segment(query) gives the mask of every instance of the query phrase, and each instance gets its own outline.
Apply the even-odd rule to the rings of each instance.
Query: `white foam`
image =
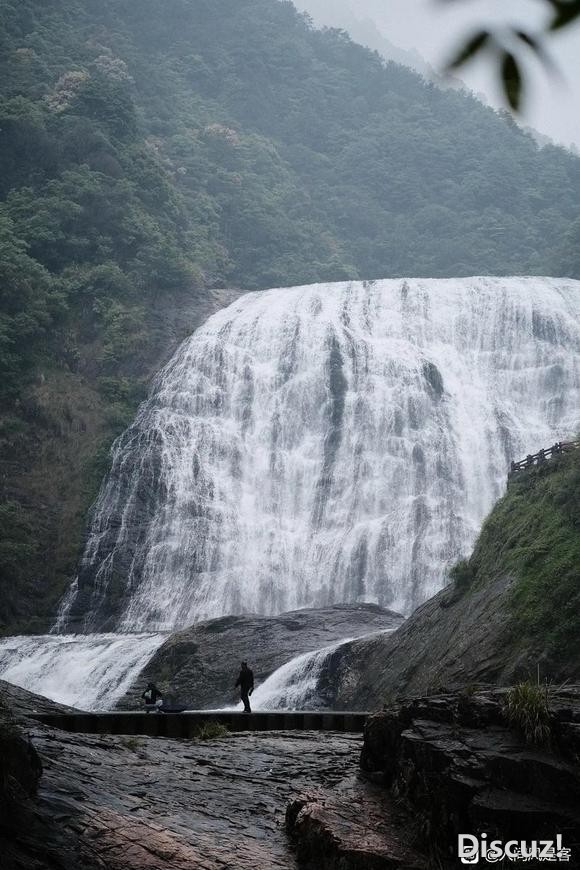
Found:
[[[132,591],[118,622],[120,631],[175,629],[203,619],[247,611],[269,614],[338,602],[371,601],[407,613],[443,586],[448,566],[469,551],[485,516],[504,489],[509,461],[576,433],[579,420],[580,282],[562,278],[484,278],[422,279],[311,285],[248,294],[209,319],[180,349],[159,376],[151,397],[142,407],[134,424],[117,442],[112,470],[99,495],[82,567],[83,583],[93,587],[89,628],[110,612],[106,591],[111,577],[122,577]]]
[[[149,659],[166,638],[164,634],[118,635],[114,634],[72,635],[18,636],[0,639],[0,678],[21,687],[49,698],[55,701],[89,711],[111,709],[129,688]]]

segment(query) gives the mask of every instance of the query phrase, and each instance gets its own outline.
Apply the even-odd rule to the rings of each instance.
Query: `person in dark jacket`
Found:
[[[141,696],[145,703],[145,708],[147,712],[160,709],[163,703],[162,694],[152,682],[149,682],[146,689]]]
[[[241,664],[241,670],[235,685],[236,687],[240,686],[240,696],[244,706],[244,712],[251,713],[249,698],[253,691],[254,687],[254,679],[252,670],[248,666],[247,662],[243,661]]]

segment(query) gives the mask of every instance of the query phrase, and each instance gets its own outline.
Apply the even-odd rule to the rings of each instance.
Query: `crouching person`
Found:
[[[146,712],[159,711],[163,704],[163,699],[160,690],[151,682],[149,682],[141,697],[144,700]]]

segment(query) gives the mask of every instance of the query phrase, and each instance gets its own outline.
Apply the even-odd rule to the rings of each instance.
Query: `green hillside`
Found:
[[[28,613],[49,614],[75,568],[86,513],[103,470],[110,441],[131,417],[150,374],[172,348],[161,322],[167,309],[189,312],[181,318],[181,335],[191,328],[210,287],[253,288],[356,277],[533,273],[580,275],[580,160],[560,149],[539,147],[510,121],[463,94],[437,90],[406,69],[388,64],[338,31],[316,32],[288,1],[253,0],[0,0],[0,400],[4,409],[0,416],[0,576],[3,589],[0,629],[43,628],[44,622],[30,623]]]
[[[484,525],[470,560],[455,567],[454,572],[458,587],[472,592],[503,575],[514,577],[509,602],[513,627],[512,635],[516,648],[531,649],[548,662],[551,673],[578,673],[580,669],[580,450],[515,477],[506,494],[496,505]]]

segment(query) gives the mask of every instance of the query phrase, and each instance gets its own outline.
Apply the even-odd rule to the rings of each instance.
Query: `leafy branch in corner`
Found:
[[[552,33],[569,26],[580,18],[580,0],[543,0],[551,9],[551,15],[545,30],[539,34],[533,34],[523,27],[508,27],[498,31],[482,29],[470,36],[446,65],[446,71],[452,72],[483,52],[494,54],[497,60],[499,72],[506,101],[513,111],[519,112],[522,102],[525,78],[523,73],[522,52],[531,51],[551,73],[557,72],[556,67],[545,48],[545,40]],[[459,0],[442,0],[448,3]]]

